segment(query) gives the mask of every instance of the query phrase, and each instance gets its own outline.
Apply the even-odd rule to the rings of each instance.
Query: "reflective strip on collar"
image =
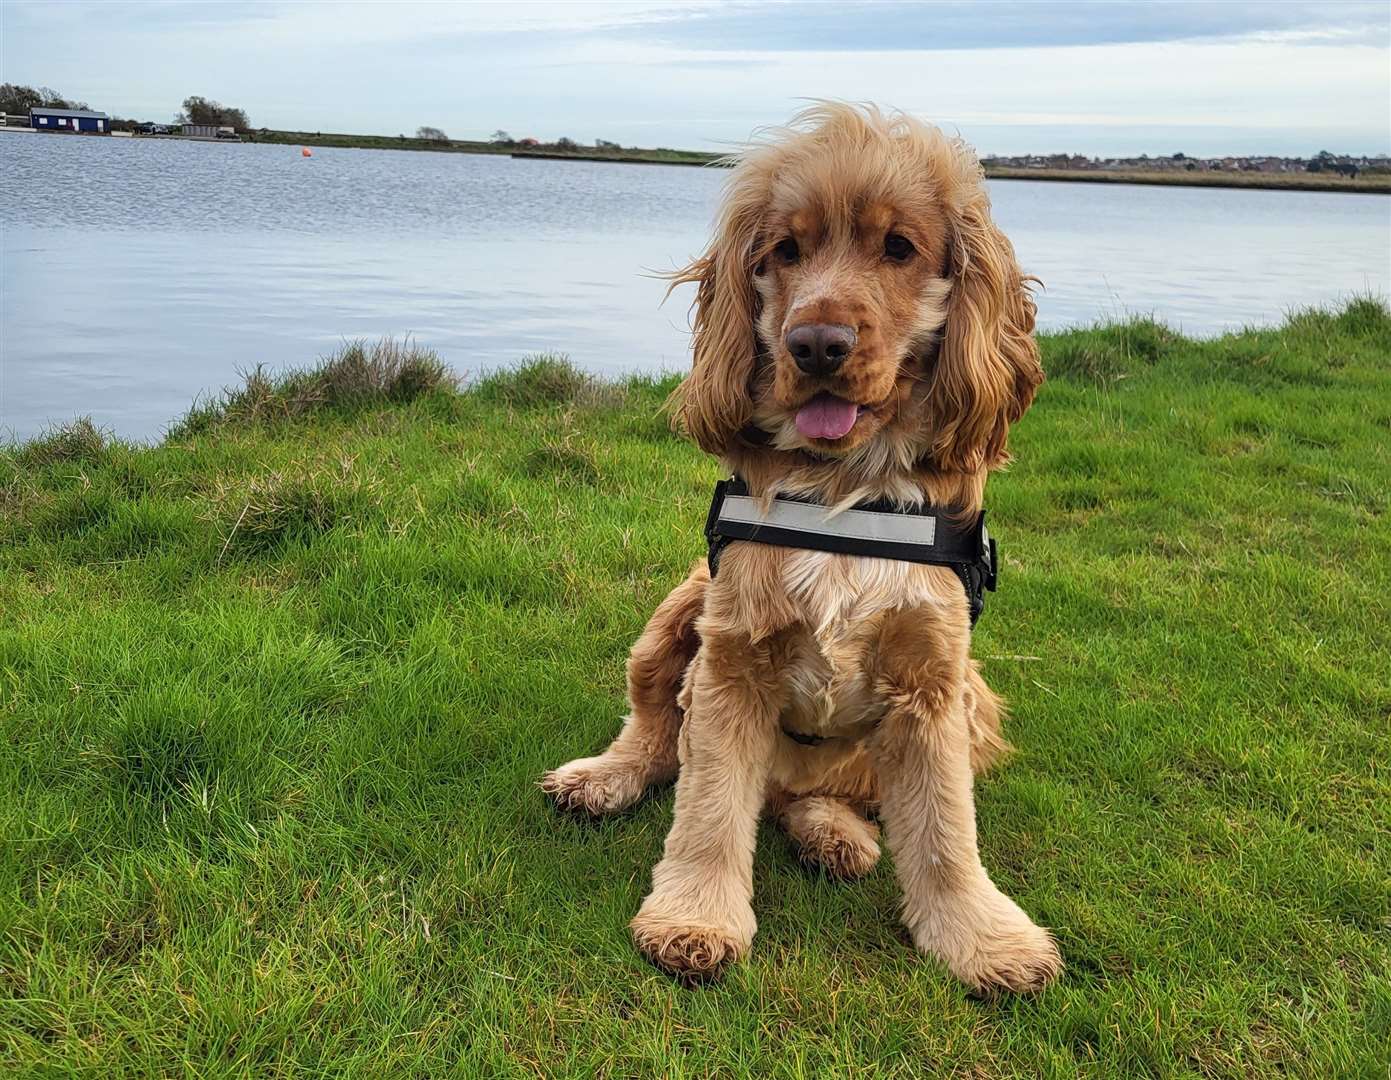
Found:
[[[847,539],[931,546],[935,543],[937,518],[930,515],[880,513],[850,509],[828,518],[826,506],[776,498],[765,514],[758,499],[744,495],[726,495],[719,514],[719,520],[820,535],[840,536]]]

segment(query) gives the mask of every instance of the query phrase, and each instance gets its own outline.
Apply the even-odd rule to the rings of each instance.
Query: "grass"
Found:
[[[623,658],[649,612],[695,557],[715,465],[669,434],[659,408],[671,381],[638,379],[607,390],[552,358],[458,391],[444,380],[372,376],[341,395],[338,368],[248,385],[197,411],[158,448],[129,447],[81,423],[0,455],[0,1071],[17,1076],[631,1076],[1384,1077],[1391,1034],[1391,649],[1391,317],[1382,303],[1360,298],[1337,311],[1295,312],[1283,326],[1192,342],[1146,320],[1043,338],[1051,380],[1015,434],[1016,465],[993,480],[988,500],[1007,563],[975,638],[989,680],[1015,704],[1006,732],[1020,751],[977,789],[984,860],[1002,886],[1057,933],[1069,966],[1060,984],[1033,999],[978,1001],[903,944],[890,866],[849,887],[808,876],[774,830],[759,833],[754,954],[714,989],[685,991],[645,966],[625,935],[671,819],[669,792],[616,820],[590,825],[554,815],[533,786],[542,769],[603,746],[622,715]],[[397,371],[364,351],[353,371]]]

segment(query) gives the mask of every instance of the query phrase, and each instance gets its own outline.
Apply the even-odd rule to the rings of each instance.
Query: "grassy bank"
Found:
[[[586,160],[623,163],[648,164],[662,164],[723,167],[728,163],[722,155],[708,154],[702,152],[664,149],[604,150],[582,148],[572,151],[536,150],[519,150],[512,153],[513,158],[532,158],[552,160]]]
[[[715,465],[669,434],[659,410],[670,381],[595,382],[548,361],[458,391],[428,354],[360,349],[318,374],[263,379],[194,411],[159,448],[130,448],[78,423],[0,455],[0,1069],[13,1075],[966,1076],[1384,1076],[1391,1021],[1390,651],[1385,644],[1391,579],[1391,315],[1366,299],[1267,329],[1194,343],[1146,320],[1044,338],[1049,381],[1013,439],[1019,461],[992,482],[988,504],[1006,556],[1002,583],[975,635],[988,679],[1014,703],[1006,731],[1019,753],[978,788],[983,857],[999,883],[1058,935],[1069,966],[1060,984],[1034,999],[978,1001],[903,944],[890,865],[847,887],[810,877],[772,829],[758,838],[755,951],[718,987],[686,991],[644,966],[623,928],[643,895],[672,812],[669,792],[618,820],[592,825],[555,816],[534,786],[542,769],[604,745],[622,713],[623,657],[647,614],[695,557]]]
[[[318,147],[413,150],[435,152],[504,155],[562,160],[590,160],[632,163],[683,164],[705,165],[717,162],[719,155],[662,148],[632,149],[577,146],[569,150],[550,146],[530,150],[513,145],[473,140],[441,140],[419,138],[288,131],[256,131],[243,137],[245,141]]]
[[[319,147],[408,150],[435,152],[510,154],[510,149],[486,141],[425,139],[405,136],[358,135],[342,133],[262,130],[249,132],[242,137],[246,142]]]

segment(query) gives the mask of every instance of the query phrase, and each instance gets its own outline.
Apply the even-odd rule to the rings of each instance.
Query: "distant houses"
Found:
[[[86,110],[47,108],[36,107],[30,109],[30,127],[40,131],[76,133],[110,134],[110,117],[105,113]]]
[[[1369,156],[1334,156],[1325,152],[1312,159],[1289,158],[1272,155],[1230,156],[1219,158],[1193,158],[1186,155],[1092,158],[1081,155],[1043,154],[982,157],[982,164],[996,168],[1144,173],[1185,172],[1236,172],[1273,174],[1327,171],[1351,178],[1368,169],[1384,172],[1391,170],[1391,158]]]

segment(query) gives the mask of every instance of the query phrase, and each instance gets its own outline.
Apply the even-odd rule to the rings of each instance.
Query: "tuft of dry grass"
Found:
[[[525,459],[525,473],[532,477],[547,477],[589,484],[596,483],[601,479],[602,473],[596,449],[590,441],[582,438],[573,423],[573,417],[567,414],[558,437],[541,436],[540,445],[529,451]]]
[[[574,366],[566,354],[544,353],[529,357],[516,367],[491,373],[471,385],[470,392],[485,402],[498,403],[517,408],[539,408],[558,405],[575,405],[583,407],[620,405],[626,400],[624,385],[606,381]]]
[[[109,445],[108,434],[95,425],[90,417],[81,417],[72,421],[54,426],[22,447],[16,459],[21,466],[36,468],[67,462],[98,462],[104,457]]]
[[[1045,340],[1045,369],[1049,375],[1103,383],[1130,376],[1162,359],[1169,348],[1179,340],[1172,330],[1150,317],[1139,316],[1067,331]]]
[[[375,477],[364,477],[357,472],[354,458],[342,457],[335,468],[316,468],[288,474],[277,471],[246,480],[221,481],[211,493],[202,517],[216,526],[221,543],[217,561],[233,556],[252,556],[264,553],[291,539],[310,539],[345,524],[364,522],[381,505],[380,486]]]
[[[245,374],[242,386],[227,388],[220,397],[194,406],[185,417],[170,428],[168,439],[176,441],[228,426],[247,426],[295,419],[316,410],[361,408],[372,404],[404,404],[434,392],[455,390],[458,380],[433,351],[392,339],[383,339],[371,344],[358,340],[349,343],[314,367],[270,375],[261,364]]]

